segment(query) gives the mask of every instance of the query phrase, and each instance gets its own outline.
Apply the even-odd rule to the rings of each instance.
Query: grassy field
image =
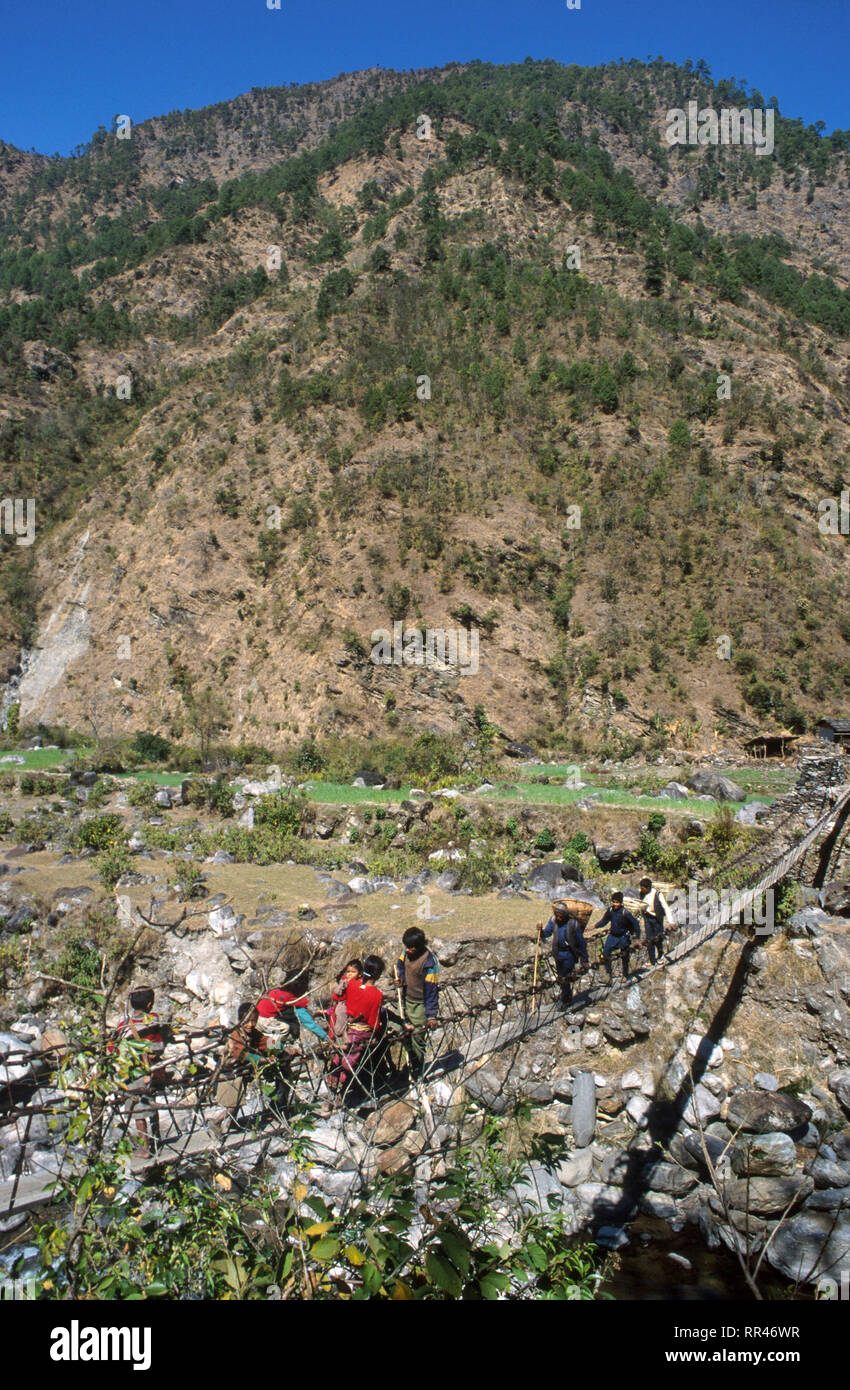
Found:
[[[633,795],[627,787],[643,782],[669,780],[668,772],[636,770],[616,773],[590,772],[575,764],[529,764],[518,764],[515,778],[500,780],[478,798],[482,801],[536,805],[567,806],[593,793],[599,804],[630,809],[707,816],[716,808],[716,803],[696,797],[680,800],[645,793]],[[391,790],[353,787],[349,784],[314,779],[307,783],[309,798],[318,804],[341,805],[396,804],[410,796],[410,786]],[[747,793],[747,800],[770,801],[794,785],[796,768],[748,765],[729,770],[729,774]],[[0,749],[0,758],[10,753],[24,757],[24,763],[0,764],[0,771],[33,771],[55,769],[72,765],[76,753],[70,749],[49,749],[27,750]],[[189,773],[144,770],[116,775],[165,786],[177,786]],[[584,785],[580,787],[563,785],[563,779],[577,775]],[[547,784],[532,780],[541,776],[551,779]],[[84,748],[83,756],[92,751]]]

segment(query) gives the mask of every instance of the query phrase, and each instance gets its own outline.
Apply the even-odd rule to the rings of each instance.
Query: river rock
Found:
[[[638,1205],[641,1212],[646,1215],[667,1222],[675,1227],[675,1222],[685,1223],[675,1202],[669,1195],[652,1191],[642,1195],[639,1199]]]
[[[416,1113],[412,1106],[403,1101],[399,1101],[378,1112],[367,1121],[364,1131],[367,1138],[371,1138],[372,1142],[379,1146],[397,1143],[415,1122]]]
[[[831,1073],[828,1079],[830,1090],[834,1093],[845,1112],[850,1116],[850,1068],[846,1068]]]
[[[806,1163],[804,1171],[812,1177],[816,1188],[822,1190],[832,1188],[843,1188],[850,1185],[850,1168],[833,1161],[818,1157]]]
[[[558,1179],[562,1186],[572,1188],[589,1180],[592,1174],[593,1162],[593,1156],[591,1148],[577,1149],[568,1159],[560,1163],[556,1171]]]
[[[704,1124],[720,1115],[722,1103],[704,1084],[698,1084],[690,1096],[683,1112],[683,1117],[686,1123],[697,1128],[700,1123]]]
[[[775,1177],[793,1176],[797,1169],[796,1148],[790,1136],[780,1131],[754,1136],[742,1136],[732,1146],[730,1153],[732,1170],[740,1175]]]
[[[214,909],[209,913],[208,922],[210,930],[215,937],[228,937],[234,935],[238,926],[238,918],[230,905]]]
[[[714,1135],[704,1130],[705,1149],[713,1165],[721,1164],[724,1158],[729,1156],[728,1141],[720,1136]],[[705,1157],[699,1133],[690,1131],[681,1136],[683,1149],[700,1168],[706,1167]],[[679,1153],[673,1154],[678,1159]],[[670,1151],[673,1152],[673,1144]]]
[[[822,1190],[816,1189],[806,1200],[803,1205],[805,1210],[834,1211],[850,1209],[850,1187],[830,1188]]]
[[[601,1022],[601,1029],[606,1039],[615,1045],[623,1046],[649,1035],[651,1031],[651,1021],[644,1007],[637,987],[633,986],[624,995],[620,994],[615,995],[606,1009]]]
[[[582,1149],[588,1146],[594,1137],[596,1124],[596,1084],[594,1074],[583,1070],[577,1074],[574,1081],[572,1104],[572,1124],[574,1140],[577,1148]]]
[[[805,1129],[812,1117],[812,1109],[800,1100],[778,1093],[748,1090],[735,1093],[728,1101],[726,1109],[726,1118],[730,1128],[742,1130],[749,1133],[762,1134],[773,1132],[783,1132],[792,1135]]]
[[[826,1274],[838,1279],[841,1269],[847,1268],[847,1252],[850,1248],[850,1213],[837,1219],[834,1213],[805,1210],[778,1226],[765,1256],[773,1267],[794,1282],[811,1283]]]
[[[541,1165],[532,1162],[524,1167],[517,1182],[513,1184],[508,1194],[508,1201],[526,1215],[540,1214],[552,1215],[560,1208],[564,1198],[558,1175]]]
[[[652,1107],[652,1100],[642,1095],[635,1095],[630,1098],[626,1105],[626,1112],[631,1120],[640,1127],[644,1127],[647,1122],[648,1114]]]
[[[507,1109],[511,1096],[501,1077],[496,1071],[489,1068],[480,1068],[465,1080],[465,1085],[468,1095],[494,1114],[502,1114]]]
[[[749,1212],[758,1216],[777,1216],[792,1203],[797,1205],[814,1191],[814,1180],[808,1176],[799,1175],[794,1177],[758,1177],[743,1179],[734,1179],[721,1184],[724,1199],[730,1208]],[[715,1192],[708,1198],[714,1210],[722,1213],[723,1205]]]
[[[677,1197],[684,1195],[696,1186],[697,1179],[694,1173],[673,1163],[660,1161],[644,1169],[645,1181],[651,1191],[664,1193]]]
[[[834,1134],[831,1139],[831,1145],[834,1150],[839,1161],[850,1162],[850,1131],[845,1130],[838,1134]]]
[[[574,1189],[577,1199],[595,1221],[627,1220],[636,1210],[636,1201],[625,1193],[622,1187],[598,1182],[587,1182],[580,1185]]]

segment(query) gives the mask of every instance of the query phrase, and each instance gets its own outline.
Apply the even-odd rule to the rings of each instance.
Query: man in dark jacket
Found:
[[[540,933],[543,940],[553,937],[553,953],[560,985],[563,1005],[571,1004],[573,996],[573,972],[580,961],[585,968],[589,963],[582,923],[576,917],[572,916],[564,905],[558,903],[553,906],[553,915]],[[588,908],[588,917],[592,909]]]
[[[611,955],[615,953],[622,953],[623,969],[623,977],[628,976],[630,969],[630,949],[632,936],[638,943],[640,939],[640,924],[636,917],[624,907],[622,892],[616,891],[611,894],[611,905],[599,923],[600,928],[610,924],[610,930],[603,947],[603,961],[609,982],[612,980]]]

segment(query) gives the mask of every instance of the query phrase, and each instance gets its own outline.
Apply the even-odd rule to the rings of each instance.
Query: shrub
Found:
[[[111,891],[122,876],[132,871],[132,860],[129,852],[124,845],[116,844],[107,849],[100,857],[98,863],[98,877],[101,884],[107,891]]]
[[[133,750],[143,760],[153,762],[160,762],[165,760],[169,757],[171,750],[171,744],[165,739],[156,734],[141,731],[136,733],[133,745]]]
[[[568,859],[572,859],[591,850],[591,843],[588,837],[584,831],[577,831],[564,846],[564,856]]]
[[[155,804],[155,789],[152,783],[145,782],[130,785],[127,790],[127,797],[129,805],[136,808],[141,808],[148,811],[152,810]]]
[[[302,793],[285,790],[262,797],[255,806],[254,819],[255,825],[268,826],[288,834],[298,834],[307,816],[308,809],[306,796]]]
[[[533,843],[536,850],[546,853],[551,852],[556,847],[556,840],[551,828],[546,827],[535,836]]]
[[[106,850],[123,841],[121,818],[115,814],[107,814],[86,821],[80,827],[76,835],[76,844],[82,848],[91,848],[97,850]]]

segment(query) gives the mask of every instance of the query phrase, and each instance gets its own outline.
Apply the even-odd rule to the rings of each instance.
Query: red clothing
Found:
[[[113,1038],[107,1042],[107,1052],[111,1054],[124,1036],[138,1036],[143,1040],[151,1045],[149,1051],[160,1050],[164,1040],[162,1035],[152,1027],[158,1022],[159,1016],[155,1011],[150,1013],[133,1013],[124,1015],[114,1030]]]
[[[282,1013],[287,1007],[296,1008],[306,1008],[308,1003],[306,997],[297,998],[289,992],[278,988],[273,988],[268,991],[267,995],[260,999],[257,1005],[258,1016],[266,1018],[275,1017]]]
[[[376,986],[354,979],[349,983],[345,998],[345,1002],[349,1023],[365,1023],[373,1032],[378,1027],[384,995]]]

